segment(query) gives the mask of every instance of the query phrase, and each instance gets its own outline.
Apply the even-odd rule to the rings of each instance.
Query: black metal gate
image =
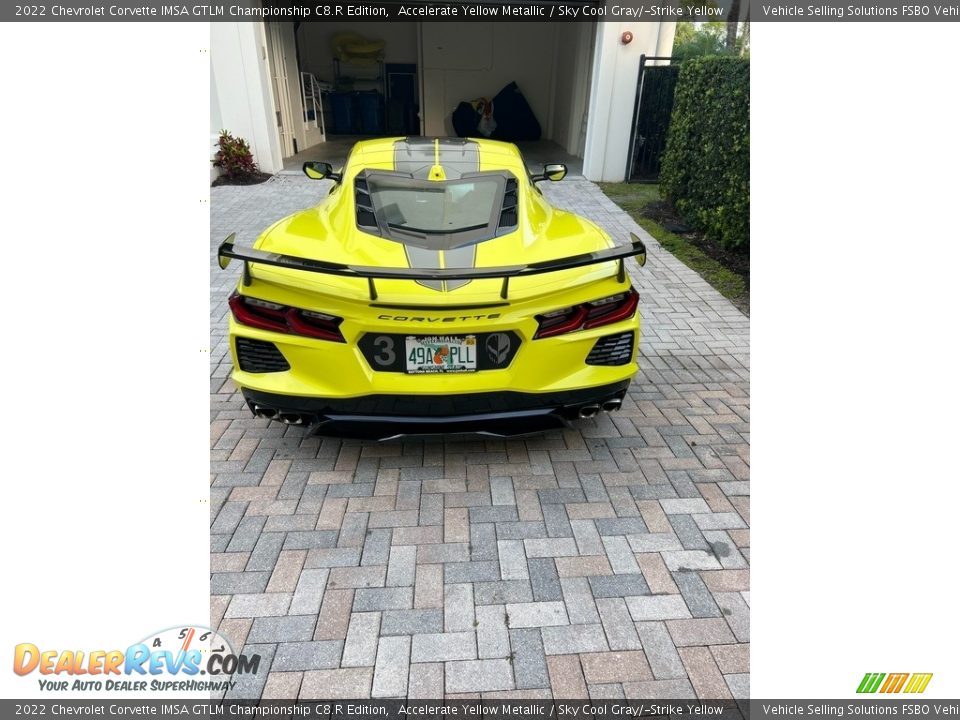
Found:
[[[649,65],[655,61],[672,61],[676,58],[641,55],[640,64],[626,173],[627,182],[654,183],[658,181],[662,156],[665,149],[672,114],[674,95],[679,69],[677,65]]]

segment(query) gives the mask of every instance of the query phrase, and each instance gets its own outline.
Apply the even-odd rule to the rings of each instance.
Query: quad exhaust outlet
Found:
[[[306,417],[298,413],[291,413],[279,411],[273,408],[258,405],[254,405],[252,409],[254,417],[271,420],[277,420],[287,425],[304,425],[306,421]]]
[[[579,417],[584,419],[589,418],[593,418],[598,414],[600,410],[600,406],[596,404],[589,404],[581,407],[579,411]]]
[[[579,419],[587,419],[595,417],[602,411],[607,413],[614,412],[620,409],[622,405],[622,399],[618,397],[611,397],[599,403],[591,403],[580,407],[577,412]]]

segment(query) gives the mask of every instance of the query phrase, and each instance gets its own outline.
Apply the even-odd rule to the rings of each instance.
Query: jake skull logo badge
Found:
[[[507,357],[511,348],[511,341],[509,336],[503,333],[492,333],[487,338],[485,344],[489,359],[496,365],[501,365]]]

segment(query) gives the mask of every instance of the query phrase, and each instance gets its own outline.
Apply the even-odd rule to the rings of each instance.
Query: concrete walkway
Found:
[[[325,197],[329,185],[282,174],[260,186],[211,189],[211,507],[211,623],[247,653],[261,654],[261,673],[239,677],[228,697],[323,698],[479,696],[660,699],[748,697],[749,687],[749,321],[741,312],[662,248],[587,180],[543,184],[551,201],[597,221],[619,240],[638,233],[650,249],[648,265],[630,270],[642,300],[641,368],[621,411],[532,439],[378,443],[303,437],[302,431],[252,418],[232,385],[225,333],[228,294],[236,283],[238,267],[222,273],[213,261],[216,245],[231,231],[247,244],[272,221]]]

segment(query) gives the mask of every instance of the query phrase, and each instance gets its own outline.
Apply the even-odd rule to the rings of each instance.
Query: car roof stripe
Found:
[[[441,165],[446,180],[458,179],[467,173],[480,171],[479,145],[476,141],[458,138],[418,138],[398,139],[394,144],[394,171],[407,173],[418,179],[428,179],[434,165]]]

